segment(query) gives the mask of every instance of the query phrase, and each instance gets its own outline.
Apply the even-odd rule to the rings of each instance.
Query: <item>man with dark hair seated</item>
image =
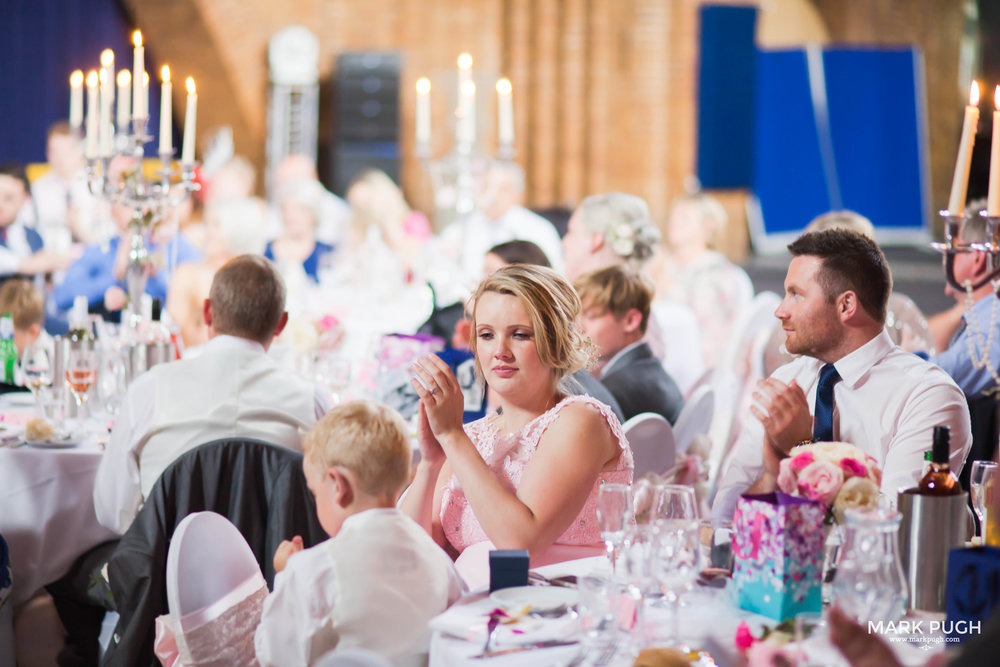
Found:
[[[15,274],[31,275],[63,270],[73,261],[74,255],[44,250],[41,236],[34,230],[24,226],[17,218],[29,195],[29,183],[22,165],[9,162],[0,166],[0,279]]]
[[[885,256],[874,241],[856,232],[837,229],[805,234],[787,247],[793,256],[785,280],[785,296],[775,313],[785,332],[788,352],[803,356],[778,368],[772,376],[758,383],[751,411],[756,419],[750,419],[723,474],[713,508],[716,518],[731,518],[742,492],[763,493],[775,490],[779,463],[795,445],[812,441],[844,441],[856,445],[876,460],[883,472],[881,492],[894,502],[898,491],[915,486],[922,475],[924,453],[931,445],[933,427],[946,424],[951,430],[951,466],[957,473],[962,469],[971,444],[969,412],[962,392],[944,371],[893,344],[885,328],[888,297],[893,283]]]
[[[199,357],[158,365],[131,383],[97,474],[94,498],[98,522],[119,533],[125,533],[156,480],[178,455],[216,438],[246,436],[301,450],[300,431],[311,427],[327,408],[311,383],[283,369],[267,355],[267,348],[287,323],[284,284],[271,262],[257,255],[242,255],[231,260],[216,273],[203,312],[210,339]]]

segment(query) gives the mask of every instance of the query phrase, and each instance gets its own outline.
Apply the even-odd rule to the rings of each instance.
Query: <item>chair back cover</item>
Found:
[[[648,412],[636,415],[624,423],[623,430],[633,452],[634,464],[634,479],[638,479],[646,473],[662,474],[674,465],[676,457],[674,434],[669,422],[661,414]]]
[[[696,389],[687,401],[681,411],[673,428],[676,450],[681,455],[686,453],[692,440],[699,435],[708,434],[711,427],[715,404],[715,392],[713,387],[705,385]]]
[[[141,666],[156,665],[153,649],[155,618],[168,613],[166,582],[168,545],[182,521],[188,514],[209,510],[226,517],[240,532],[254,555],[269,588],[274,582],[273,554],[282,540],[301,534],[306,548],[328,539],[319,523],[313,498],[302,474],[302,453],[257,440],[233,438],[214,441],[189,451],[177,459],[157,481],[132,525],[122,538],[108,562],[108,579],[120,618],[111,643],[102,660],[102,665]]]

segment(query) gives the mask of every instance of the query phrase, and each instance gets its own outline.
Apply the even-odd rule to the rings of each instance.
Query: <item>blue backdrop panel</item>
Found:
[[[754,246],[764,251],[777,250],[796,237],[812,218],[837,206],[858,211],[872,220],[880,243],[925,243],[929,218],[927,147],[922,64],[920,53],[910,48],[888,49],[824,49],[810,72],[805,50],[759,52],[756,80],[753,190],[759,202],[759,212],[750,218]],[[829,147],[828,164],[833,166],[829,173],[824,171],[824,145]]]
[[[697,175],[704,188],[748,187],[751,182],[752,167],[751,152],[753,133],[753,87],[756,49],[754,39],[757,10],[752,7],[719,6],[705,5],[700,10],[700,57],[698,79],[698,124]]]
[[[804,50],[762,52],[758,59],[755,104],[755,125],[753,155],[753,189],[759,200],[766,234],[790,233],[805,226],[812,217],[829,209],[830,201],[824,176],[817,131],[809,89],[808,70]],[[755,235],[754,242],[758,245],[760,241]]]
[[[45,162],[45,139],[48,126],[58,120],[67,120],[69,111],[69,76],[74,69],[98,69],[100,53],[104,48],[112,48],[116,55],[116,69],[132,69],[131,24],[118,0],[0,0],[2,7],[0,25],[0,90],[5,91],[0,97],[0,161]],[[152,129],[158,128],[159,100],[159,68],[155,66],[155,45],[146,45],[146,70],[151,73],[150,108]],[[147,155],[155,154],[156,143],[146,145]]]
[[[919,54],[910,48],[874,50],[831,49],[823,53],[830,113],[830,128],[835,148],[838,179],[846,207],[861,213],[871,220],[882,241],[902,240],[898,234],[922,231],[929,214],[924,177],[927,170],[922,112],[923,98],[915,72],[921,71]]]

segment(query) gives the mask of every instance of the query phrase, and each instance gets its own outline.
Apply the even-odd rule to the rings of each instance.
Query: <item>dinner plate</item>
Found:
[[[64,439],[32,440],[26,440],[25,444],[30,447],[46,449],[62,449],[77,447],[78,441],[72,438],[66,438]]]
[[[501,589],[492,593],[489,597],[495,602],[508,607],[523,606],[530,606],[532,610],[542,611],[556,608],[562,605],[572,605],[578,602],[578,592],[574,589],[552,586],[523,586]]]

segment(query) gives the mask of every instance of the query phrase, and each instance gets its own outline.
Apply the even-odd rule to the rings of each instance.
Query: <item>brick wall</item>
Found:
[[[683,189],[684,179],[694,172],[698,0],[258,0],[124,0],[157,56],[199,80],[199,133],[224,122],[234,126],[238,149],[261,166],[266,124],[266,45],[274,31],[291,24],[303,24],[321,38],[321,77],[330,78],[336,54],[345,50],[398,50],[404,54],[401,123],[404,190],[419,209],[431,210],[428,179],[412,155],[414,83],[419,76],[431,76],[434,146],[442,154],[450,143],[449,101],[439,93],[453,75],[456,55],[466,50],[474,56],[484,99],[480,127],[488,151],[495,147],[495,102],[485,74],[508,76],[514,85],[516,148],[529,180],[528,204],[536,206],[573,205],[588,194],[619,188],[646,197],[658,222],[665,218],[669,201]],[[832,42],[918,43],[926,53],[930,119],[933,204],[946,200],[961,112],[956,86],[961,7],[955,0],[768,0],[760,32],[772,43],[794,44],[828,30]],[[734,217],[733,232],[719,243],[726,252],[736,257],[745,251],[743,192],[719,193]]]

